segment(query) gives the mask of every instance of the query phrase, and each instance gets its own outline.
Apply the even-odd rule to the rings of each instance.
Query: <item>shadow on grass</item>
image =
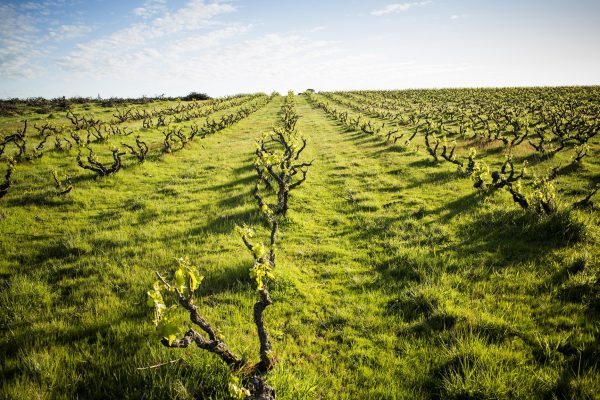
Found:
[[[578,258],[573,262],[550,276],[546,281],[541,284],[539,289],[544,290],[552,290],[557,287],[563,284],[573,276],[581,272],[585,269],[587,264],[585,258]]]
[[[384,253],[371,255],[371,262],[380,275],[376,281],[381,285],[403,288],[410,282],[419,281],[432,271],[453,270],[460,267],[465,262],[453,259],[452,254],[470,255],[478,262],[485,260],[491,271],[532,260],[538,260],[549,252],[588,240],[588,229],[584,222],[575,219],[570,213],[566,212],[543,218],[517,209],[512,211],[496,210],[472,215],[459,221],[455,228],[460,232],[462,241],[454,244],[445,258],[446,251],[439,250],[437,258],[425,250],[432,242],[443,247],[446,237],[445,231],[436,228],[449,224],[454,216],[476,205],[476,195],[472,194],[459,199],[450,205],[430,213],[425,210],[425,215],[404,213],[402,217],[381,219],[376,223],[362,228],[356,235],[357,241],[374,244],[388,236],[390,230],[395,231],[399,228],[405,232],[404,240],[412,244],[414,251],[391,257]],[[439,214],[442,210],[451,211],[431,220],[432,215]]]
[[[120,210],[121,209],[116,208],[109,210],[101,210],[96,214],[91,217],[97,223],[106,223],[119,221],[122,217]],[[135,211],[137,210],[132,210]]]
[[[58,261],[74,260],[86,254],[86,250],[78,247],[69,245],[67,242],[58,242],[40,248],[36,253],[30,254],[18,254],[11,257],[12,260],[19,262],[22,267],[21,271],[28,266],[30,269],[37,268],[41,265],[47,264],[50,260],[60,260]]]
[[[59,265],[50,273],[47,280],[49,284],[54,285],[58,285],[61,281],[68,280],[81,279],[85,279],[93,276],[97,274],[97,271],[95,271],[91,268],[82,268],[76,265]]]
[[[442,184],[460,178],[456,172],[444,171],[437,171],[428,173],[425,179],[415,180],[403,189],[411,189],[420,187],[424,185],[435,184]]]
[[[244,211],[234,212],[227,212],[217,216],[212,217],[205,225],[200,225],[189,230],[186,234],[191,236],[211,234],[221,234],[230,233],[234,230],[236,226],[242,226],[243,224],[252,225],[266,224],[258,211],[254,209],[249,209]]]
[[[95,239],[92,241],[95,251],[114,253],[119,249],[124,246],[128,246],[128,244],[123,242],[123,241],[106,238],[102,238],[98,239]]]
[[[547,398],[587,398],[591,393],[583,391],[581,385],[571,383],[587,373],[596,374],[600,365],[600,344],[597,336],[595,342],[586,347],[582,350],[574,352],[569,358],[566,364],[563,368],[560,376],[555,385],[547,392]]]
[[[362,151],[366,152],[366,149],[371,149],[375,148],[378,149],[386,146],[385,142],[383,142],[381,138],[375,135],[367,135],[361,131],[357,131],[350,129],[346,130],[345,141],[347,142],[351,142],[356,145],[360,146],[361,150]]]
[[[242,161],[242,166],[240,167],[233,168],[232,171],[236,176],[239,175],[250,172],[250,171],[254,171],[253,163],[254,159],[253,158],[249,158],[247,159]]]
[[[484,214],[472,225],[476,238],[486,234],[489,238],[498,237],[504,239],[514,238],[528,243],[541,245],[548,244],[554,246],[564,246],[585,241],[588,235],[587,228],[583,221],[577,220],[569,210],[558,212],[550,216],[541,217],[536,214],[516,209],[504,212],[494,211],[494,216]],[[495,222],[490,225],[490,221]]]
[[[92,172],[83,172],[79,174],[71,177],[69,177],[70,182],[75,186],[78,184],[86,182],[97,181],[98,181],[104,178]]]
[[[27,348],[34,349],[38,349],[53,345],[72,345],[80,341],[85,341],[86,344],[93,344],[99,335],[106,334],[112,325],[107,323],[97,325],[67,329],[56,329],[52,330],[47,327],[42,329],[38,328],[30,327],[19,334],[10,334],[10,342],[6,341],[0,342],[0,352],[8,358],[17,356],[20,351]]]
[[[217,185],[207,188],[207,191],[213,191],[216,193],[220,193],[224,190],[230,190],[238,186],[248,185],[255,182],[257,178],[257,174],[252,174],[238,178],[237,179],[229,180],[222,184]]]
[[[438,208],[430,212],[431,214],[436,215],[442,215],[441,219],[446,223],[450,222],[454,217],[462,213],[464,213],[473,208],[480,205],[484,201],[485,197],[480,195],[476,191],[467,195],[461,197],[453,201],[449,202]]]
[[[61,374],[59,370],[53,374],[53,387],[47,389],[52,398],[140,398],[149,399],[176,398],[172,383],[180,379],[185,382],[186,390],[199,396],[220,397],[219,391],[224,392],[223,382],[227,382],[228,369],[221,361],[200,350],[193,350],[202,359],[200,363],[189,364],[182,362],[155,369],[139,370],[135,367],[157,364],[155,352],[152,348],[160,349],[161,345],[149,329],[128,332],[125,336],[110,321],[76,328],[31,328],[21,333],[11,335],[10,340],[0,340],[0,351],[7,362],[0,370],[0,380],[4,383],[26,379],[38,384],[43,377],[36,368],[32,368],[29,359],[37,360],[36,353],[44,354],[48,351],[60,360],[44,361],[56,366],[59,362],[68,368],[77,369],[77,379]],[[118,322],[129,321],[144,328],[148,328],[146,322],[150,318],[145,308],[143,313],[125,313],[118,316]],[[189,359],[191,354],[184,355],[174,351],[169,355],[157,355],[169,359],[174,359],[178,357]]]
[[[436,333],[453,329],[459,319],[455,316],[444,312],[436,312],[415,325],[411,326],[408,330],[409,333],[419,337],[425,337],[434,335]]]
[[[423,384],[423,388],[429,395],[432,400],[441,400],[449,398],[457,399],[457,396],[451,397],[446,393],[445,383],[449,375],[456,374],[460,376],[466,376],[465,366],[475,365],[479,362],[477,356],[473,354],[464,354],[460,355],[456,355],[449,360],[433,368]],[[463,393],[461,399],[470,400],[476,400],[482,398],[484,398],[475,393],[469,396]]]
[[[214,295],[225,292],[238,292],[247,291],[251,293],[253,290],[253,283],[250,277],[250,270],[252,266],[251,258],[249,256],[247,261],[243,261],[228,265],[216,271],[212,271],[205,275],[198,297]]]
[[[531,213],[526,213],[521,210],[503,211],[497,210],[479,215],[474,221],[461,225],[459,229],[464,240],[460,246],[461,251],[465,251],[469,254],[490,253],[495,255],[494,264],[500,266],[513,264],[542,257],[547,252],[587,240],[588,230],[583,222],[575,220],[569,212],[561,212],[551,216],[542,218]]]
[[[387,142],[383,141],[383,145],[387,147],[378,151],[372,154],[375,156],[377,156],[384,153],[408,153],[411,151],[409,147],[399,143]]]
[[[551,160],[555,157],[556,153],[548,153],[542,154],[535,152],[525,155],[515,156],[514,159],[515,164],[522,164],[526,162],[529,166],[534,166],[542,163],[546,161]]]
[[[441,165],[441,162],[437,162],[431,158],[424,158],[426,159],[421,159],[414,161],[411,162],[407,164],[409,167],[420,168],[434,168]]]
[[[381,276],[373,285],[375,287],[380,287],[382,283],[387,284],[393,284],[394,288],[400,285],[400,287],[405,287],[414,282],[420,282],[422,278],[419,269],[420,266],[418,262],[405,255],[400,255],[402,256],[390,257],[374,264],[375,270],[378,271]]]
[[[568,174],[583,170],[584,169],[583,164],[579,163],[572,162],[564,166],[559,169],[558,174],[560,176],[568,175]]]
[[[68,196],[61,196],[49,191],[42,191],[44,192],[29,193],[16,198],[11,198],[7,203],[11,206],[29,206],[52,207],[57,207],[76,204],[72,197]]]

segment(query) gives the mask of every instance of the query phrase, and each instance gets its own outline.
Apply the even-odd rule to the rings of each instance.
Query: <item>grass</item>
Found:
[[[291,194],[289,221],[283,231],[272,297],[276,303],[265,314],[279,363],[268,377],[281,399],[594,398],[600,393],[599,350],[599,210],[565,211],[541,220],[521,211],[504,191],[486,199],[476,195],[470,180],[459,177],[451,165],[431,163],[424,151],[385,145],[382,140],[346,130],[320,111],[313,109],[303,97],[297,97],[298,127],[310,141],[304,156],[315,160],[306,182]],[[174,257],[187,256],[205,275],[199,305],[235,353],[256,360],[258,344],[250,314],[256,296],[248,273],[252,262],[234,228],[244,223],[257,227],[259,235],[267,236],[251,194],[255,176],[252,163],[255,138],[271,129],[283,100],[280,96],[246,119],[208,138],[195,141],[183,150],[139,164],[127,160],[124,171],[101,180],[75,166],[74,155],[55,152],[17,167],[14,186],[0,202],[0,330],[0,398],[226,398],[230,373],[220,360],[194,348],[173,351],[162,347],[152,329],[152,310],[144,304],[156,270],[169,274],[175,267]],[[569,190],[581,189],[583,178],[599,175],[597,143],[579,173],[568,175],[562,183]],[[71,177],[75,189],[65,197],[56,195],[49,174],[57,166]],[[150,130],[142,136],[154,142],[161,140],[160,130]],[[181,360],[158,368],[138,369],[177,359]],[[17,125],[14,117],[3,122],[5,128]],[[97,147],[107,155],[107,143]]]

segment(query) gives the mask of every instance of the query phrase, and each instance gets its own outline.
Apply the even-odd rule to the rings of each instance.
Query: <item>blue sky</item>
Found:
[[[197,91],[219,96],[243,92],[301,90],[400,89],[404,88],[600,84],[600,0],[525,0],[521,1],[461,0],[370,1],[262,0],[143,0],[131,1],[69,0],[23,1],[0,0],[0,97],[114,96],[181,95]]]

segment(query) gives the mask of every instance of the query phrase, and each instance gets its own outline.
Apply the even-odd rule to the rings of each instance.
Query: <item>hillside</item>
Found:
[[[591,193],[600,180],[599,93],[598,87],[509,91],[462,91],[311,93],[294,96],[298,121],[295,127],[308,142],[301,159],[312,162],[305,182],[291,193],[289,217],[281,227],[277,266],[270,289],[274,304],[264,312],[277,363],[267,377],[280,399],[596,398],[600,392],[599,350],[600,278],[599,193],[582,207],[571,207]],[[255,142],[278,122],[285,96],[248,95],[195,103],[173,101],[131,106],[150,114],[118,122],[117,109],[93,103],[72,105],[72,114],[101,122],[72,124],[63,111],[37,115],[33,109],[21,115],[0,118],[2,138],[19,131],[28,119],[28,147],[14,168],[6,195],[0,199],[0,398],[181,398],[228,398],[231,372],[216,356],[195,347],[171,350],[162,346],[152,324],[153,310],[145,302],[158,272],[169,275],[177,268],[176,258],[188,257],[204,277],[195,301],[235,354],[256,362],[258,341],[251,315],[257,292],[249,271],[253,263],[235,226],[249,225],[264,239],[270,234],[252,195],[257,176],[254,166]],[[482,111],[481,104],[511,104],[518,97],[539,99],[540,109],[532,107],[533,116],[545,116],[543,105],[572,104],[573,119],[585,111],[593,117],[582,119],[596,130],[584,144],[573,138],[562,152],[549,124],[546,132],[521,139],[521,133],[507,123],[509,146],[499,137],[486,139],[483,123],[459,123],[456,110]],[[135,146],[136,134],[149,147],[144,163],[125,153],[118,173],[101,176],[77,166],[77,143],[69,133],[77,131],[105,166],[113,163],[112,147]],[[493,172],[507,166],[507,154],[517,176],[527,164],[521,183],[485,190],[475,189],[478,179],[491,188]],[[1,158],[0,181],[19,148],[10,142]],[[56,128],[38,154],[34,149],[44,136],[33,127],[47,123]],[[456,112],[444,116],[449,123],[436,129],[433,115],[448,106]],[[419,103],[434,110],[414,125],[407,117],[417,112]],[[454,160],[462,160],[462,168],[440,156],[443,144],[449,151],[456,141]],[[477,170],[465,173],[471,148],[476,152]],[[527,197],[528,209],[521,207],[507,187]],[[437,161],[430,155],[424,138],[438,144]],[[94,125],[119,130],[94,136]],[[171,130],[170,149],[165,151],[164,133]],[[536,151],[529,142],[540,145],[547,142],[546,152]],[[551,196],[554,209],[543,211]],[[57,187],[51,172],[56,171],[61,186]],[[555,169],[556,177],[539,183]],[[514,120],[533,121],[520,113]],[[186,142],[175,134],[180,127]],[[82,161],[90,154],[83,146]]]

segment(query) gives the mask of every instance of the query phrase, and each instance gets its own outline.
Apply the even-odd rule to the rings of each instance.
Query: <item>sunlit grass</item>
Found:
[[[310,140],[304,157],[315,160],[306,182],[291,195],[289,220],[282,230],[276,279],[271,293],[276,303],[265,312],[278,363],[268,377],[281,399],[512,398],[594,398],[598,393],[599,229],[598,209],[563,212],[541,220],[520,210],[505,192],[484,199],[475,193],[470,180],[459,176],[451,165],[430,162],[422,149],[384,145],[383,140],[348,131],[298,96],[299,129]],[[255,293],[248,273],[252,263],[234,228],[243,223],[256,227],[259,235],[267,235],[251,194],[255,176],[252,164],[255,140],[275,122],[282,99],[278,98],[237,124],[203,140],[196,140],[181,151],[148,160],[144,165],[130,160],[117,175],[101,179],[75,165],[75,153],[50,152],[40,159],[18,166],[12,191],[0,201],[0,273],[2,278],[0,296],[0,398],[223,398],[228,394],[229,370],[216,358],[195,348],[175,350],[163,349],[153,331],[151,309],[146,306],[146,293],[154,280],[153,271],[172,272],[175,257],[188,256],[206,277],[200,289],[200,307],[235,353],[256,360],[258,342],[251,316]],[[50,174],[55,167],[72,178],[74,190],[66,196],[57,195]],[[598,143],[583,165],[584,176],[598,176]],[[562,183],[573,192],[583,181],[579,174],[569,174]],[[142,133],[149,142],[161,141],[160,129]],[[140,369],[181,357],[181,361],[158,368]],[[96,146],[108,155],[110,143]]]

